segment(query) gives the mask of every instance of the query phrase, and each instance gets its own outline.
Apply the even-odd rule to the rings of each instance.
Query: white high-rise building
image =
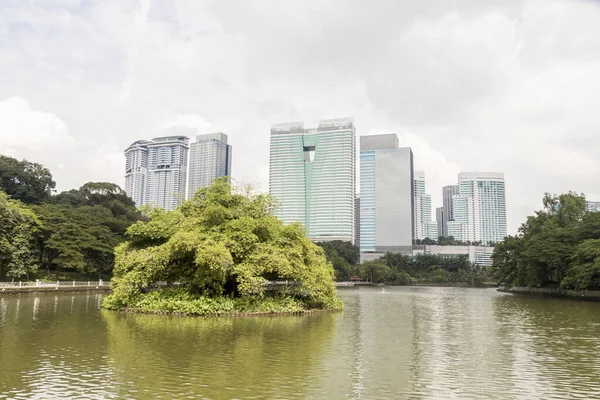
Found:
[[[481,242],[485,244],[502,241],[507,235],[505,185],[503,173],[488,173],[468,172],[459,174],[458,181],[458,194],[454,195],[452,199],[453,221],[448,221],[448,236],[452,236],[457,240]]]
[[[425,176],[424,172],[420,171],[416,171],[414,174],[414,212],[414,217],[413,238],[420,240],[427,238],[437,240],[438,236],[437,224],[432,219],[431,196],[426,193]]]
[[[148,145],[150,141],[141,140],[135,142],[128,147],[124,152],[126,160],[125,167],[125,192],[134,202],[137,207],[145,205],[146,201],[146,190],[148,166]]]
[[[448,222],[454,220],[453,211],[453,196],[458,194],[458,185],[449,185],[442,188],[443,200],[443,211],[441,227],[442,229],[439,233],[440,236],[452,236],[448,234]]]
[[[396,134],[361,136],[360,141],[360,252],[361,262],[379,258],[387,252],[398,252],[412,255],[414,191],[413,178],[413,156],[410,148],[398,148],[399,141]]]
[[[170,211],[175,209],[181,204],[185,197],[186,182],[188,162],[189,138],[185,136],[167,136],[153,139],[147,146],[148,150],[148,173],[146,195],[146,204],[160,207]]]
[[[232,152],[232,146],[227,144],[228,140],[227,134],[220,133],[215,133],[196,136],[196,141],[190,145],[188,199],[192,198],[198,189],[209,186],[216,178],[224,176],[231,176]]]
[[[320,120],[319,127],[312,129],[305,129],[303,123],[292,123],[276,124],[271,127],[269,186],[270,192],[279,202],[278,216],[286,223],[299,222],[304,225],[309,238],[314,241],[323,241],[340,240],[354,242],[354,230],[355,184],[356,176],[355,167],[356,159],[355,128],[352,119]]]

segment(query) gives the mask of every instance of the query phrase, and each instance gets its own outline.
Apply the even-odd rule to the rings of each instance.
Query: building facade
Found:
[[[429,245],[424,246],[414,246],[413,255],[422,254],[426,254],[437,255],[443,257],[456,257],[462,255],[468,255],[469,261],[478,265],[487,267],[492,266],[492,255],[495,247],[485,246],[451,246]]]
[[[355,233],[354,245],[360,248],[360,194],[357,194],[355,198],[355,225],[354,229]]]
[[[432,219],[432,215],[431,196],[426,193],[425,173],[421,171],[416,171],[414,174],[414,190],[414,215],[413,219],[414,223],[413,230],[413,238],[416,240],[422,240],[426,238],[437,240],[438,234],[437,224]]]
[[[458,185],[450,185],[442,187],[443,209],[442,229],[439,234],[441,236],[451,236],[448,232],[448,222],[454,220],[453,211],[453,196],[458,194]]]
[[[444,229],[443,231],[444,211],[444,207],[440,207],[436,208],[436,223],[437,227],[438,237],[443,235]]]
[[[482,242],[484,244],[503,241],[507,234],[505,185],[503,173],[488,173],[468,172],[459,174],[458,194],[454,195],[452,200],[453,220],[448,222],[448,236],[452,236],[457,240]]]
[[[187,180],[187,176],[189,143],[189,138],[185,136],[167,136],[153,139],[148,145],[148,174],[146,194],[146,204],[163,208],[168,211],[173,210],[181,204],[185,197],[185,192]]]
[[[413,154],[410,148],[399,148],[397,134],[378,135],[364,136],[360,137],[360,184],[361,188],[360,207],[360,246],[361,262],[378,258],[387,252],[399,252],[412,255],[413,228],[414,188]]]
[[[354,242],[355,238],[355,214],[356,150],[355,127],[352,119],[321,120],[317,128],[305,129],[303,123],[292,123],[276,124],[271,127],[270,152],[269,191],[280,202],[277,214],[285,223],[299,222],[303,224],[310,239],[317,242],[322,241],[340,240]]]
[[[148,170],[148,145],[151,141],[140,140],[135,142],[127,148],[124,152],[126,160],[125,165],[125,182],[124,189],[126,193],[134,202],[137,208],[146,204],[146,190]]]
[[[192,198],[198,189],[209,186],[216,178],[226,176],[231,176],[232,154],[232,146],[228,144],[228,135],[220,133],[215,133],[196,136],[196,141],[190,145],[189,158],[189,172],[188,199]]]

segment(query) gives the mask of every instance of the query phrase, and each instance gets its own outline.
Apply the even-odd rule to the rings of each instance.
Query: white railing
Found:
[[[105,281],[101,280],[89,281],[43,281],[37,280],[35,281],[24,281],[4,282],[0,282],[0,288],[49,288],[53,287],[56,288],[79,287],[110,287],[110,282]]]

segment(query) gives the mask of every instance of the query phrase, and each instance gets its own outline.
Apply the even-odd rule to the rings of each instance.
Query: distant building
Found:
[[[436,240],[438,237],[437,223],[433,222],[431,213],[432,209],[431,204],[431,196],[426,193],[425,176],[424,172],[420,171],[416,171],[414,174],[414,215],[413,238],[419,240],[427,238]]]
[[[458,194],[458,185],[450,185],[442,187],[443,201],[443,217],[441,227],[439,234],[441,236],[453,236],[448,233],[448,222],[454,220],[453,211],[453,196]]]
[[[586,207],[587,211],[592,212],[600,212],[600,202],[596,201],[587,201],[586,199]]]
[[[355,201],[355,234],[354,245],[360,248],[360,194],[356,194]]]
[[[148,173],[145,205],[146,204],[157,206],[169,211],[173,210],[179,206],[185,198],[185,194],[188,163],[189,138],[185,136],[167,136],[153,139],[147,146],[148,150]]]
[[[436,221],[438,236],[443,236],[444,228],[443,229],[444,218],[444,214],[445,212],[444,207],[439,207],[437,208],[436,209]],[[437,241],[437,236],[436,239]]]
[[[148,145],[152,141],[140,140],[130,145],[124,152],[126,160],[125,165],[125,183],[124,188],[126,193],[134,202],[137,208],[146,204],[146,190],[148,170]]]
[[[205,187],[210,186],[216,178],[226,176],[231,176],[232,154],[232,146],[228,144],[228,135],[219,132],[210,134],[196,135],[196,141],[190,145],[188,198],[192,198],[198,189]]]
[[[507,236],[506,205],[504,174],[491,172],[487,173],[470,172],[459,174],[458,194],[452,196],[452,207],[453,221],[448,221],[448,236],[453,236],[456,240],[469,241],[480,241],[484,244],[502,241]]]
[[[355,212],[356,150],[355,127],[352,119],[321,120],[317,128],[305,129],[303,123],[292,123],[276,124],[271,127],[269,186],[270,192],[279,202],[278,216],[286,223],[299,222],[304,225],[309,238],[314,241],[323,241],[340,240],[351,242],[355,241]]]
[[[413,248],[413,255],[422,254],[426,254],[437,255],[443,257],[456,257],[460,255],[468,255],[469,261],[478,265],[488,267],[492,265],[492,255],[495,247],[485,246],[451,246],[429,245],[420,246],[418,245]]]
[[[378,258],[388,252],[412,253],[413,228],[414,188],[413,154],[410,148],[398,148],[398,138],[396,134],[360,136],[360,250],[361,262]]]

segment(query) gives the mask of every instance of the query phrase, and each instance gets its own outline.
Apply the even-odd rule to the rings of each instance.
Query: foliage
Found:
[[[413,244],[418,245],[431,245],[454,246],[467,246],[471,245],[476,246],[481,246],[483,245],[482,241],[463,241],[455,239],[453,236],[438,236],[437,240],[429,238],[421,239],[415,239]],[[494,246],[496,243],[488,243],[487,246]]]
[[[20,161],[11,157],[0,155],[0,190],[4,192],[14,199],[19,200],[27,204],[39,204],[49,200],[55,187],[55,183],[49,170],[41,165],[36,163],[32,163],[25,160]]]
[[[127,230],[129,240],[116,248],[116,258],[113,282],[113,292],[102,302],[106,308],[123,309],[136,304],[144,298],[143,289],[155,281],[180,281],[185,283],[185,290],[190,294],[218,297],[223,295],[261,299],[265,294],[265,281],[273,279],[284,279],[297,282],[298,286],[288,294],[299,299],[309,308],[338,308],[340,303],[335,290],[333,268],[326,260],[324,251],[309,240],[299,224],[285,225],[273,215],[273,200],[269,195],[233,193],[230,181],[219,179],[211,186],[198,191],[192,200],[185,202],[177,210],[170,212],[155,210],[149,212],[147,221],[138,221]]]
[[[20,202],[15,200],[11,200],[4,192],[0,191],[0,276],[5,271],[6,275],[15,278],[27,275],[37,269],[37,261],[35,257],[35,252],[34,233],[39,229],[39,222],[35,215]]]
[[[333,266],[335,273],[336,280],[341,281],[348,281],[355,274],[356,266],[359,262],[360,251],[358,247],[348,242],[337,240],[334,241],[315,243],[325,250],[325,254],[327,259]]]
[[[587,212],[585,197],[581,194],[570,192],[559,196],[547,194],[543,197],[543,209],[528,217],[526,222],[522,224],[517,235],[508,237],[496,246],[493,256],[493,262],[498,281],[509,285],[539,287],[560,287],[579,290],[595,290],[600,288],[600,214]]]

